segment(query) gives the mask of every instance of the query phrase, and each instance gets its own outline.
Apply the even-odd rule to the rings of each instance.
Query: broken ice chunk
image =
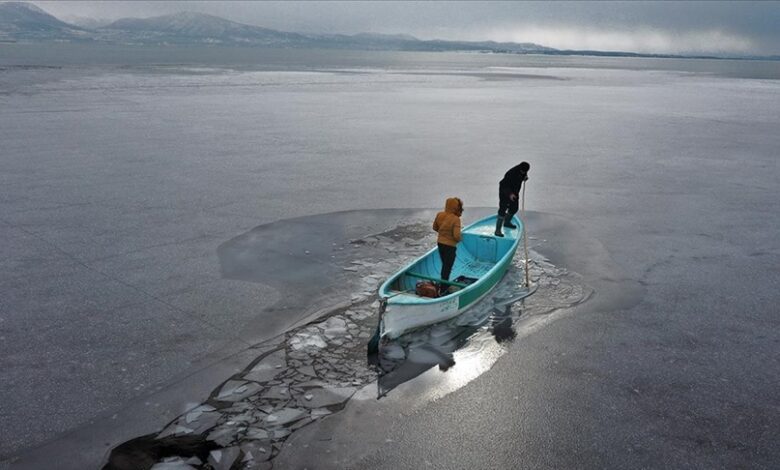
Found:
[[[223,386],[216,398],[216,400],[234,402],[239,401],[256,393],[262,388],[258,383],[234,380],[230,380],[223,385]]]
[[[196,470],[196,468],[182,461],[177,461],[175,462],[160,462],[153,465],[150,470]]]
[[[290,345],[294,351],[310,347],[321,349],[326,347],[327,345],[326,341],[320,335],[316,328],[307,328],[296,333],[290,340]]]
[[[288,436],[291,432],[288,428],[281,426],[274,428],[270,430],[269,431],[271,438],[275,440],[281,439]]]
[[[306,415],[306,412],[302,410],[293,408],[284,408],[270,414],[265,418],[265,422],[269,424],[276,425],[283,425],[297,420]]]
[[[243,428],[231,425],[222,425],[213,430],[207,437],[207,440],[215,442],[219,445],[225,447],[230,445],[236,438]]]
[[[284,350],[279,350],[268,355],[255,365],[249,373],[244,376],[247,380],[251,380],[259,382],[265,382],[272,379],[282,371],[278,369],[281,369],[287,365]]]
[[[308,408],[319,408],[336,405],[346,402],[355,392],[355,388],[351,387],[325,387],[327,388],[312,389],[304,396],[304,400],[298,400],[299,405]],[[306,398],[311,395],[311,399]]]
[[[329,385],[325,382],[320,380],[311,380],[309,381],[308,381],[297,384],[298,387],[305,388],[314,388],[323,387]]]
[[[325,336],[329,339],[333,339],[346,334],[347,333],[346,322],[344,319],[339,316],[335,316],[328,319],[324,322],[319,325],[324,331]]]
[[[288,386],[286,385],[279,385],[270,388],[269,390],[262,395],[262,398],[265,399],[286,400],[290,398]]]
[[[260,428],[256,428],[252,427],[247,430],[246,434],[246,438],[252,440],[260,440],[269,439],[270,436],[268,431],[264,429]]]
[[[157,439],[161,439],[168,436],[175,435],[183,435],[192,434],[194,431],[194,429],[180,425],[178,421],[173,423],[166,428],[158,434]]]
[[[327,408],[318,408],[316,409],[312,409],[310,414],[311,418],[315,419],[331,414],[331,410],[330,412]]]
[[[243,462],[256,461],[265,461],[271,459],[271,452],[269,452],[271,445],[269,441],[255,441],[253,442],[248,442],[241,444],[241,449],[244,454]]]
[[[200,434],[213,427],[214,427],[222,416],[219,412],[214,411],[212,412],[206,412],[201,414],[191,425],[193,428],[193,433]]]
[[[306,417],[294,423],[290,426],[290,431],[293,432],[313,422],[313,419],[309,417]]]
[[[185,420],[188,424],[194,422],[192,421],[198,420],[201,415],[205,412],[215,411],[215,408],[209,405],[201,405],[187,412]]]
[[[236,446],[211,451],[208,458],[208,462],[214,470],[230,470],[240,454],[240,449]]]
[[[221,412],[223,413],[238,414],[253,410],[256,408],[252,404],[245,402],[236,402],[231,407],[222,409]]]
[[[258,416],[254,413],[250,412],[247,412],[242,414],[233,416],[230,421],[227,422],[227,424],[250,424],[258,420]]]
[[[297,372],[303,375],[309,376],[312,377],[316,377],[316,373],[314,370],[313,366],[309,365],[310,366],[303,366],[297,369]]]

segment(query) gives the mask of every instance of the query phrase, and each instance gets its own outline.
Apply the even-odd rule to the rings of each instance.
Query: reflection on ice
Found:
[[[421,375],[433,367],[447,373],[447,377],[440,380],[452,387],[460,387],[491,367],[504,350],[500,345],[512,341],[517,337],[516,324],[522,317],[536,317],[563,308],[570,307],[587,299],[591,291],[564,269],[557,268],[537,253],[531,252],[533,256],[529,267],[533,286],[531,290],[524,287],[524,261],[516,259],[503,279],[491,293],[467,311],[451,320],[410,332],[395,340],[383,344],[379,355],[374,360],[378,369],[378,396],[382,397],[399,385]]]

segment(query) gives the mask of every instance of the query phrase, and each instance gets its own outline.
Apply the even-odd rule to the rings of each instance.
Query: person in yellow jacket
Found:
[[[437,241],[439,254],[442,262],[441,279],[448,280],[456,257],[456,249],[457,243],[461,241],[461,221],[460,217],[463,212],[463,204],[462,200],[456,197],[451,197],[446,200],[444,211],[437,213],[436,217],[433,223],[433,230],[438,233],[438,237]],[[439,289],[441,294],[445,293],[448,285],[440,285]]]

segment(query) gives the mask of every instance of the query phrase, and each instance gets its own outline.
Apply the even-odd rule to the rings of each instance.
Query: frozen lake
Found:
[[[458,195],[468,208],[494,205],[498,179],[521,159],[532,162],[526,207],[564,218],[582,230],[577,236],[599,240],[628,278],[647,288],[645,308],[663,326],[669,318],[684,318],[694,337],[706,323],[709,341],[716,345],[721,335],[739,339],[727,364],[689,363],[722,371],[727,380],[743,382],[740,396],[777,419],[777,399],[768,397],[768,384],[780,378],[776,352],[780,214],[778,155],[780,148],[780,62],[581,58],[454,54],[293,51],[158,50],[0,45],[0,327],[0,457],[7,458],[148,396],[248,346],[281,333],[313,311],[305,306],[269,311],[284,293],[283,285],[225,277],[217,248],[259,225],[290,218],[356,209],[438,208],[447,196]],[[333,243],[390,228],[397,220],[346,218]],[[305,221],[291,226],[294,235],[318,236],[317,226],[306,227]],[[737,376],[748,369],[765,378]]]

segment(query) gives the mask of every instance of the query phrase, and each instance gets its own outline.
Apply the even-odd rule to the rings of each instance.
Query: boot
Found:
[[[500,237],[504,237],[504,236],[501,229],[504,221],[501,217],[497,217],[495,236]]]
[[[442,283],[439,283],[438,288],[438,296],[441,297],[445,296],[449,294],[448,287],[448,286]]]
[[[518,227],[512,223],[512,220],[513,216],[511,215],[507,215],[504,219],[504,224],[503,222],[504,227],[511,229],[515,229]]]

